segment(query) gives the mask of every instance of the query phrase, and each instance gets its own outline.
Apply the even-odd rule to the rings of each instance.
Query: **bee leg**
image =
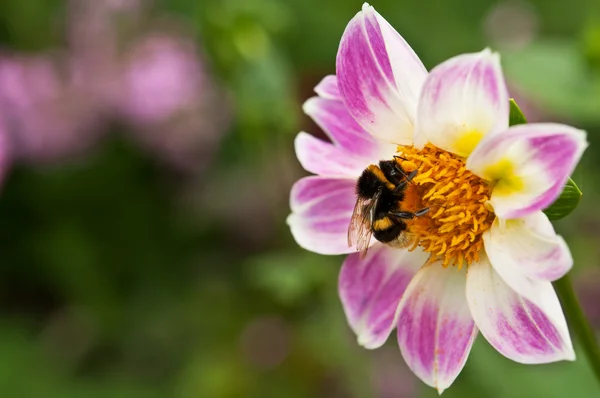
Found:
[[[424,208],[415,212],[415,216],[419,217],[429,212],[430,209],[427,207],[425,208]]]
[[[411,173],[407,175],[404,171],[398,164],[399,163],[394,163],[394,168],[395,166],[396,171],[403,175],[406,180],[410,182],[418,172],[417,170],[412,171]],[[403,157],[396,155],[393,158],[397,160],[400,159],[404,161],[407,161],[407,159]]]
[[[409,212],[399,211],[401,212],[390,212],[389,215],[391,215],[401,219],[405,219],[409,220],[413,219],[416,215],[415,213]]]
[[[418,172],[418,170],[414,170],[410,173],[407,175],[403,170],[399,169],[398,169],[400,173],[404,176],[406,182],[412,182],[412,180],[416,175]]]
[[[396,186],[393,192],[394,195],[397,196],[404,190],[407,184],[407,180],[403,181]]]
[[[411,172],[411,173],[407,175],[401,170],[400,171],[403,175],[405,178],[405,180],[399,183],[393,191],[394,195],[397,195],[401,193],[405,188],[407,184],[407,183],[411,182],[414,177],[417,173],[419,171],[415,170]]]
[[[419,217],[427,213],[431,209],[427,208],[424,208],[414,213],[410,212],[406,212],[402,211],[398,212],[390,212],[389,214],[396,217],[403,219],[411,220],[416,217]]]
[[[406,181],[411,182],[414,177],[415,177],[418,172],[418,170],[413,170],[412,172],[408,174],[408,176],[405,175]]]
[[[395,172],[401,174],[406,180],[410,180],[409,177],[399,165],[397,162],[394,162],[394,166]],[[395,155],[394,158],[396,160],[400,159],[404,161],[408,160],[400,156]]]

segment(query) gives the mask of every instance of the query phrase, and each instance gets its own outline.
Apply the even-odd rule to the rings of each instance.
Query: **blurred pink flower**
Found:
[[[191,44],[168,37],[159,35],[151,35],[142,40],[134,46],[124,70],[124,82],[122,101],[122,110],[134,124],[141,126],[148,126],[163,122],[173,117],[179,112],[194,107],[200,99],[202,87],[205,81],[202,69]]]
[[[0,103],[14,160],[21,160],[27,162],[46,162],[79,153],[95,141],[99,131],[93,127],[98,121],[91,99],[82,95],[71,88],[52,58],[48,56],[31,56],[5,55],[0,58]]]
[[[107,0],[99,1],[71,0],[69,8],[69,49],[51,56],[46,54],[27,56],[15,54],[0,55],[0,104],[15,161],[40,163],[58,160],[80,153],[95,143],[111,121],[119,121],[131,128],[133,137],[136,142],[172,166],[187,170],[199,170],[209,160],[228,124],[229,114],[221,92],[211,79],[193,41],[185,35],[162,30],[142,29],[142,26],[156,26],[155,22],[147,17],[142,0]]]
[[[222,132],[226,126],[229,115],[226,102],[209,77],[193,43],[188,39],[165,33],[152,33],[133,44],[124,64],[119,108],[124,119],[133,127],[133,135],[143,145],[147,147],[165,160],[181,168],[192,169],[202,166],[202,162],[209,158]]]
[[[7,135],[8,132],[7,125],[0,114],[0,182],[3,181],[10,167],[11,163],[11,152],[10,141]]]
[[[68,32],[69,44],[69,56],[68,61],[70,68],[69,74],[71,81],[78,89],[95,97],[97,102],[105,107],[104,111],[114,113],[118,105],[118,99],[121,89],[121,74],[122,64],[121,60],[119,32],[124,30],[138,32],[142,10],[142,4],[140,0],[100,0],[96,1],[70,0]]]
[[[90,91],[109,118],[117,119],[130,127],[133,138],[142,146],[172,166],[186,170],[200,170],[209,161],[221,136],[228,125],[229,115],[227,104],[205,67],[205,61],[200,55],[194,42],[187,35],[179,33],[182,24],[170,20],[175,29],[156,28],[158,22],[149,18],[146,12],[147,2],[139,0],[107,0],[95,2],[72,0],[70,33],[72,50],[71,59],[74,81],[82,91]]]

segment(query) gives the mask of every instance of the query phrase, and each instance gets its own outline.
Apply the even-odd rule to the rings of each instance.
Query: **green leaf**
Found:
[[[509,99],[510,104],[509,125],[510,126],[527,123],[527,121],[524,115],[514,99],[510,98],[512,99]]]
[[[562,192],[555,202],[554,202],[547,208],[543,211],[548,217],[552,221],[558,220],[567,216],[576,208],[579,203],[582,193],[573,180],[570,177]]]
[[[578,205],[582,193],[573,180],[569,178],[568,181],[559,197],[547,208],[543,211],[551,221],[554,221],[563,218],[572,212]],[[527,120],[516,102],[511,97],[510,102],[509,126],[527,123]]]

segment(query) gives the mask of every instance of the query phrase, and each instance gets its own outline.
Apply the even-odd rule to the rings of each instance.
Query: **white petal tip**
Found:
[[[567,353],[564,359],[564,360],[569,361],[575,361],[576,359],[576,355],[574,351],[572,350],[568,353]]]
[[[442,394],[445,390],[445,388],[437,387],[436,387],[438,394],[439,395],[441,396]]]
[[[311,97],[304,102],[302,106],[302,109],[304,113],[310,116],[311,114],[315,109],[315,103],[316,97]]]
[[[289,215],[288,216],[286,219],[286,223],[288,226],[292,225],[292,222],[294,215],[293,213]]]
[[[583,149],[588,148],[586,147],[590,144],[589,143],[587,139],[587,132],[584,130],[575,128],[574,130],[573,128],[573,135],[578,142],[579,142]]]
[[[530,365],[545,364],[554,363],[562,361],[567,361],[572,362],[576,360],[576,356],[573,350],[571,348],[569,351],[561,352],[556,353],[554,356],[538,358],[533,357],[521,360],[516,360],[512,358],[515,362]]]
[[[298,141],[303,139],[307,136],[312,136],[306,132],[302,131],[300,131],[296,136],[294,140],[294,144],[297,145]]]
[[[357,341],[360,346],[366,349],[370,350],[378,348],[382,345],[380,344],[374,344],[373,341],[372,336],[371,336],[367,333],[362,332],[364,333],[359,333],[358,336]]]
[[[575,128],[571,128],[569,133],[574,141],[576,142],[577,148],[576,158],[578,159],[582,156],[584,151],[586,150],[589,145],[589,141],[587,139],[587,132],[584,130]]]
[[[380,348],[386,342],[388,337],[387,335],[383,338],[380,336],[374,335],[371,330],[365,327],[361,330],[354,330],[357,336],[357,341],[358,345],[365,349],[370,350],[374,350]],[[391,327],[390,329],[387,334],[391,333]]]
[[[500,59],[500,54],[497,52],[492,51],[489,47],[485,47],[479,54],[479,56],[482,58],[487,58],[491,59],[495,61]]]
[[[362,11],[364,12],[370,9],[374,9],[373,8],[369,3],[365,2],[366,3],[363,3],[362,7]]]

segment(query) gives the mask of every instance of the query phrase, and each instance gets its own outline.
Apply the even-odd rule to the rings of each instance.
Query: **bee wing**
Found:
[[[348,231],[348,243],[349,247],[354,247],[358,251],[362,251],[363,257],[370,242],[372,234],[372,225],[375,214],[375,210],[380,194],[379,192],[375,197],[368,199],[359,197],[355,205]]]
[[[348,232],[348,246],[353,247],[358,251],[362,251],[368,248],[370,240],[372,234],[370,213],[368,208],[374,200],[370,199],[365,199],[359,197],[356,202],[349,225]]]

